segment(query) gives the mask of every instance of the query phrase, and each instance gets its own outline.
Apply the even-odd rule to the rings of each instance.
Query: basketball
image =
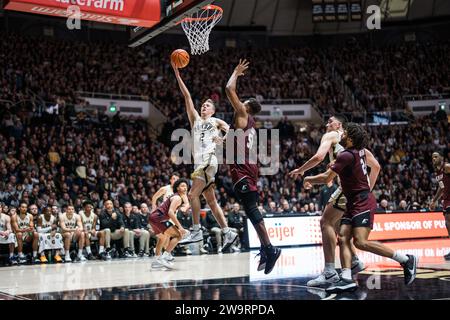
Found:
[[[186,67],[189,63],[190,59],[189,53],[182,49],[178,49],[174,51],[173,51],[171,55],[171,60],[175,65],[178,68],[182,68]]]

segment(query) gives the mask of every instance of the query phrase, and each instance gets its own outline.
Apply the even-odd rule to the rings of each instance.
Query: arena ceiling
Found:
[[[214,2],[224,8],[224,17],[218,25],[224,27],[251,26],[265,26],[268,31],[274,34],[305,35],[319,33],[337,33],[358,32],[366,30],[365,22],[367,14],[365,14],[360,22],[327,22],[313,23],[312,14],[312,0],[218,0]],[[450,0],[362,0],[361,3],[363,10],[370,5],[376,5],[380,6],[382,17],[382,21],[388,22],[397,21],[411,21],[435,17],[441,17],[450,16]]]

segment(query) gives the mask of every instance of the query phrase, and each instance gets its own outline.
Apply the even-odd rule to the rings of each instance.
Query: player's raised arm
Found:
[[[238,77],[244,75],[244,71],[248,69],[249,63],[246,59],[240,60],[238,65],[235,69],[228,82],[226,86],[226,94],[233,108],[237,114],[243,116],[247,116],[247,112],[245,106],[240,100],[236,92],[236,88],[237,82]]]
[[[194,123],[196,119],[200,117],[198,113],[195,109],[190,93],[181,77],[178,69],[172,61],[171,64],[174,71],[175,75],[181,91],[184,97],[185,101],[186,109],[191,126],[193,126]]]
[[[302,175],[307,171],[317,166],[323,161],[327,154],[333,143],[338,140],[339,136],[338,132],[333,131],[325,134],[322,138],[319,148],[314,156],[310,158],[307,162],[302,165],[301,167],[294,170],[289,173],[290,176],[297,177],[298,175]]]
[[[379,163],[372,153],[367,149],[365,149],[366,158],[368,167],[372,168],[370,174],[369,179],[370,185],[370,190],[372,191],[374,187],[380,171],[381,167]]]

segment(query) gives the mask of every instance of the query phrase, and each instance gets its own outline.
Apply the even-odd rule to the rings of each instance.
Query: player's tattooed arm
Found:
[[[313,185],[322,184],[326,184],[332,181],[337,175],[335,172],[330,169],[327,170],[327,171],[321,174],[313,176],[305,177],[303,183],[305,189],[311,189]]]
[[[319,148],[314,156],[312,157],[305,163],[300,167],[290,172],[289,175],[295,178],[300,175],[303,176],[305,172],[315,167],[321,163],[325,158],[331,147],[332,147],[333,143],[337,143],[338,139],[338,133],[334,131],[325,134],[322,138]]]

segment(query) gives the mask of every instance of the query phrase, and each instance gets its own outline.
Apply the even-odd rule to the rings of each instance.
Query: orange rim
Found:
[[[183,22],[187,22],[204,21],[212,20],[218,16],[223,14],[223,9],[220,7],[216,5],[206,5],[200,10],[214,10],[218,11],[217,13],[208,17],[202,18],[193,18],[187,17],[178,22],[177,24],[179,24]]]

